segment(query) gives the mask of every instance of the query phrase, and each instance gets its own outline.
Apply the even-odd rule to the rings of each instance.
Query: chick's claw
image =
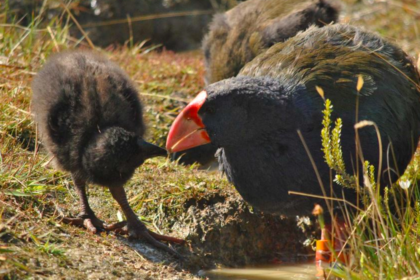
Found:
[[[135,223],[130,226],[127,221],[123,221],[109,225],[105,225],[105,230],[109,231],[113,231],[119,234],[125,235],[129,235],[129,239],[139,239],[144,240],[148,242],[152,245],[165,251],[173,255],[178,258],[182,258],[180,254],[173,249],[159,241],[164,241],[172,243],[181,244],[185,243],[185,240],[169,236],[158,234],[147,229],[143,224],[139,224]]]
[[[94,215],[82,214],[75,218],[68,217],[64,217],[62,220],[64,223],[80,227],[84,227],[85,228],[90,232],[94,234],[98,233],[97,232],[105,230],[105,223]]]
[[[184,244],[185,242],[185,240],[174,237],[163,235],[158,234],[153,232],[149,230],[148,229],[148,233],[154,238],[161,241],[166,241],[172,243],[180,244]]]
[[[128,223],[124,229],[126,229],[126,233],[128,234],[130,239],[138,239],[147,241],[148,243],[157,248],[165,251],[180,259],[182,259],[181,255],[176,251],[167,245],[159,241],[159,240],[177,243],[180,244],[184,242],[184,241],[180,239],[162,235],[152,232],[147,229],[143,223],[137,221],[134,223]]]
[[[182,256],[176,251],[167,245],[159,241],[153,237],[152,236],[147,229],[143,229],[145,230],[137,231],[134,234],[131,230],[129,233],[129,237],[132,238],[141,239],[145,240],[152,245],[157,248],[165,251],[171,254],[177,258],[182,259]]]
[[[105,225],[105,230],[109,231],[113,231],[120,234],[128,234],[127,226],[127,222],[125,221],[121,221],[123,222],[119,222],[108,225]]]

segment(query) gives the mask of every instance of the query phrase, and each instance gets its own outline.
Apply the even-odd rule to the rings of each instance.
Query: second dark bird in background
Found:
[[[81,214],[76,218],[63,218],[66,222],[85,227],[92,232],[100,230],[114,230],[123,227],[123,223],[107,225],[97,217],[89,205],[86,190],[86,183],[92,183],[108,187],[113,197],[119,204],[127,219],[127,229],[123,229],[132,237],[146,240],[155,246],[178,256],[178,253],[158,240],[182,242],[178,239],[157,234],[148,230],[129,205],[123,185],[132,177],[136,168],[149,158],[168,155],[165,150],[147,142],[143,138],[145,127],[142,116],[142,107],[135,87],[125,73],[114,63],[95,53],[75,51],[61,53],[53,56],[37,75],[32,85],[33,93],[32,108],[43,144],[50,154],[54,155],[57,167],[71,173],[76,191],[80,200]]]
[[[332,22],[337,22],[340,10],[338,3],[333,1],[321,0],[312,1],[302,0],[249,0],[238,5],[234,8],[222,14],[215,15],[209,27],[209,31],[203,41],[203,48],[205,60],[206,76],[206,83],[210,84],[218,81],[236,76],[245,65],[255,57],[276,43],[285,41],[294,36],[300,31],[306,30],[309,26],[314,25],[321,27]],[[205,165],[215,160],[214,154],[218,148],[213,144],[209,144],[173,154],[173,159],[179,159],[179,163],[190,164],[196,162]]]

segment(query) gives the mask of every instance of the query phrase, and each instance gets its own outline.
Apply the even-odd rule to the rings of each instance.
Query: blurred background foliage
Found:
[[[179,51],[199,48],[203,36],[207,26],[211,20],[213,14],[219,11],[224,11],[236,5],[239,1],[233,0],[126,0],[122,1],[110,0],[90,0],[68,1],[46,0],[17,0],[9,1],[5,0],[5,5],[9,5],[8,21],[13,22],[18,21],[21,25],[26,26],[31,23],[34,16],[43,17],[46,25],[53,18],[62,14],[64,4],[95,45],[105,47],[114,44],[124,44],[128,41],[139,42],[146,40],[153,44],[163,44],[167,49]],[[69,33],[73,36],[79,38],[84,35],[74,23]]]

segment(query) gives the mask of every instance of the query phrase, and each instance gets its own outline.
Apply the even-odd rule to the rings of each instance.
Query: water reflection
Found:
[[[265,267],[251,268],[235,269],[217,269],[206,272],[206,276],[211,280],[228,280],[232,279],[251,280],[258,280],[279,279],[283,280],[294,279],[292,280],[301,279],[317,279],[315,276],[316,273],[315,264],[313,262],[305,264],[299,264],[285,265]]]

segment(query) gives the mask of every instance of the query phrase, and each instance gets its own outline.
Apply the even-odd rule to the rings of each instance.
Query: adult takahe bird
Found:
[[[332,22],[337,22],[339,14],[339,6],[336,2],[324,0],[309,1],[305,0],[292,1],[288,0],[249,0],[238,5],[225,13],[216,15],[209,27],[209,31],[203,41],[203,49],[205,58],[206,76],[206,83],[212,83],[236,76],[246,63],[276,43],[282,42],[313,25],[323,26]],[[179,161],[184,164],[191,164],[195,162],[205,165],[214,160],[214,155],[217,149],[215,145],[210,144],[174,154],[173,158],[177,159],[182,155]]]
[[[120,205],[127,219],[127,231],[131,237],[142,238],[156,246],[176,255],[175,251],[157,240],[162,240],[180,242],[180,240],[156,234],[148,230],[129,206],[123,186],[132,176],[136,168],[149,158],[168,155],[165,150],[143,140],[145,129],[142,117],[142,107],[135,87],[126,74],[115,64],[96,53],[75,51],[61,53],[52,57],[35,78],[32,85],[33,92],[32,109],[44,146],[55,158],[56,166],[71,173],[80,202],[81,212],[78,218],[64,218],[67,222],[85,227],[92,232],[103,229],[110,230],[123,226],[123,224],[106,226],[95,214],[89,205],[85,187],[88,182],[108,187],[113,197]]]
[[[316,90],[317,86],[323,89],[326,98],[330,99],[334,108],[332,119],[340,117],[343,122],[341,141],[344,159],[349,173],[353,175],[353,168],[357,160],[355,156],[355,139],[356,103],[359,99],[358,120],[372,120],[379,128],[382,144],[380,151],[376,131],[371,125],[358,130],[364,158],[378,169],[380,152],[383,156],[381,175],[384,182],[392,175],[393,180],[403,173],[417,147],[420,133],[420,109],[419,76],[413,63],[399,47],[372,33],[347,25],[332,25],[321,28],[312,27],[283,43],[276,44],[247,64],[237,76],[208,86],[181,112],[172,125],[167,142],[167,148],[171,153],[211,142],[219,147],[218,156],[220,167],[246,201],[263,211],[293,215],[298,214],[308,214],[317,200],[311,197],[289,195],[289,190],[308,194],[323,195],[307,153],[297,132],[301,132],[325,185],[329,186],[329,169],[324,160],[321,143],[321,134],[324,104],[324,99]],[[333,184],[334,196],[354,202],[356,198],[355,190]],[[359,93],[356,88],[359,74],[363,77],[364,85]]]

